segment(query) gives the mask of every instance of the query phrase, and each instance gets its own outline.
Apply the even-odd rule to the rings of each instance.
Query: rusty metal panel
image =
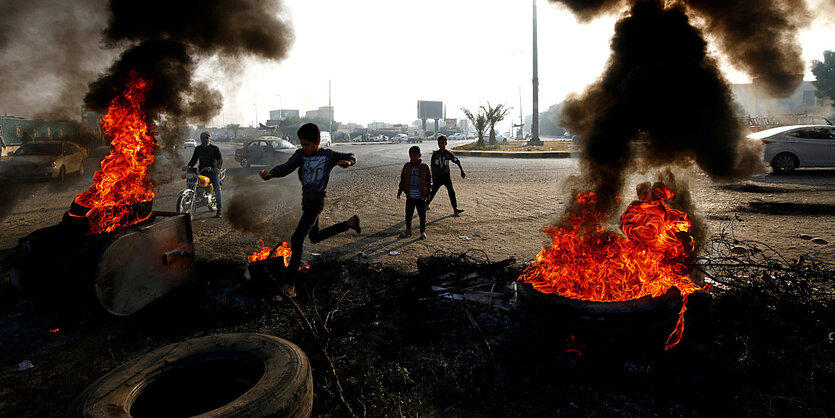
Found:
[[[153,221],[120,231],[106,247],[103,252],[96,270],[95,283],[96,294],[102,306],[114,315],[129,315],[176,289],[194,282],[193,270],[194,258],[193,237],[189,215],[170,212],[154,212]]]

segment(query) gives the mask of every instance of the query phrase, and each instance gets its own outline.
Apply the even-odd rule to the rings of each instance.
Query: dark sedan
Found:
[[[296,151],[297,146],[285,140],[274,137],[263,137],[251,140],[244,143],[242,148],[235,150],[235,160],[239,162],[242,167],[248,167],[252,165],[276,165],[284,162]]]

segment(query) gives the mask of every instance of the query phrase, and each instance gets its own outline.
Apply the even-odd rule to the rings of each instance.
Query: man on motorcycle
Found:
[[[201,145],[195,147],[193,154],[187,166],[192,168],[199,159],[198,169],[211,168],[211,172],[205,174],[210,180],[214,190],[217,204],[217,211],[215,217],[221,217],[222,211],[221,187],[218,172],[222,166],[222,158],[220,150],[217,146],[210,144],[210,135],[207,131],[200,134]]]

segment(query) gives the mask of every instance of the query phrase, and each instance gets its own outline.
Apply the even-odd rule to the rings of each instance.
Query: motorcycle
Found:
[[[181,213],[191,213],[197,208],[206,205],[211,212],[217,210],[217,205],[214,188],[209,177],[205,175],[214,170],[208,167],[204,168],[198,173],[198,169],[193,167],[186,167],[186,174],[182,177],[186,179],[186,188],[178,194],[176,210]],[[218,171],[219,183],[222,185],[225,175],[226,169],[222,168]]]

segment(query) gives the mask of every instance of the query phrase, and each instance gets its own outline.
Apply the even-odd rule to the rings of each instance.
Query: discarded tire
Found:
[[[280,338],[258,334],[221,334],[188,340],[163,347],[122,365],[93,383],[75,400],[69,415],[77,417],[157,417],[161,416],[240,417],[261,417],[272,416],[307,417],[311,415],[313,397],[312,376],[308,359],[298,346]]]

